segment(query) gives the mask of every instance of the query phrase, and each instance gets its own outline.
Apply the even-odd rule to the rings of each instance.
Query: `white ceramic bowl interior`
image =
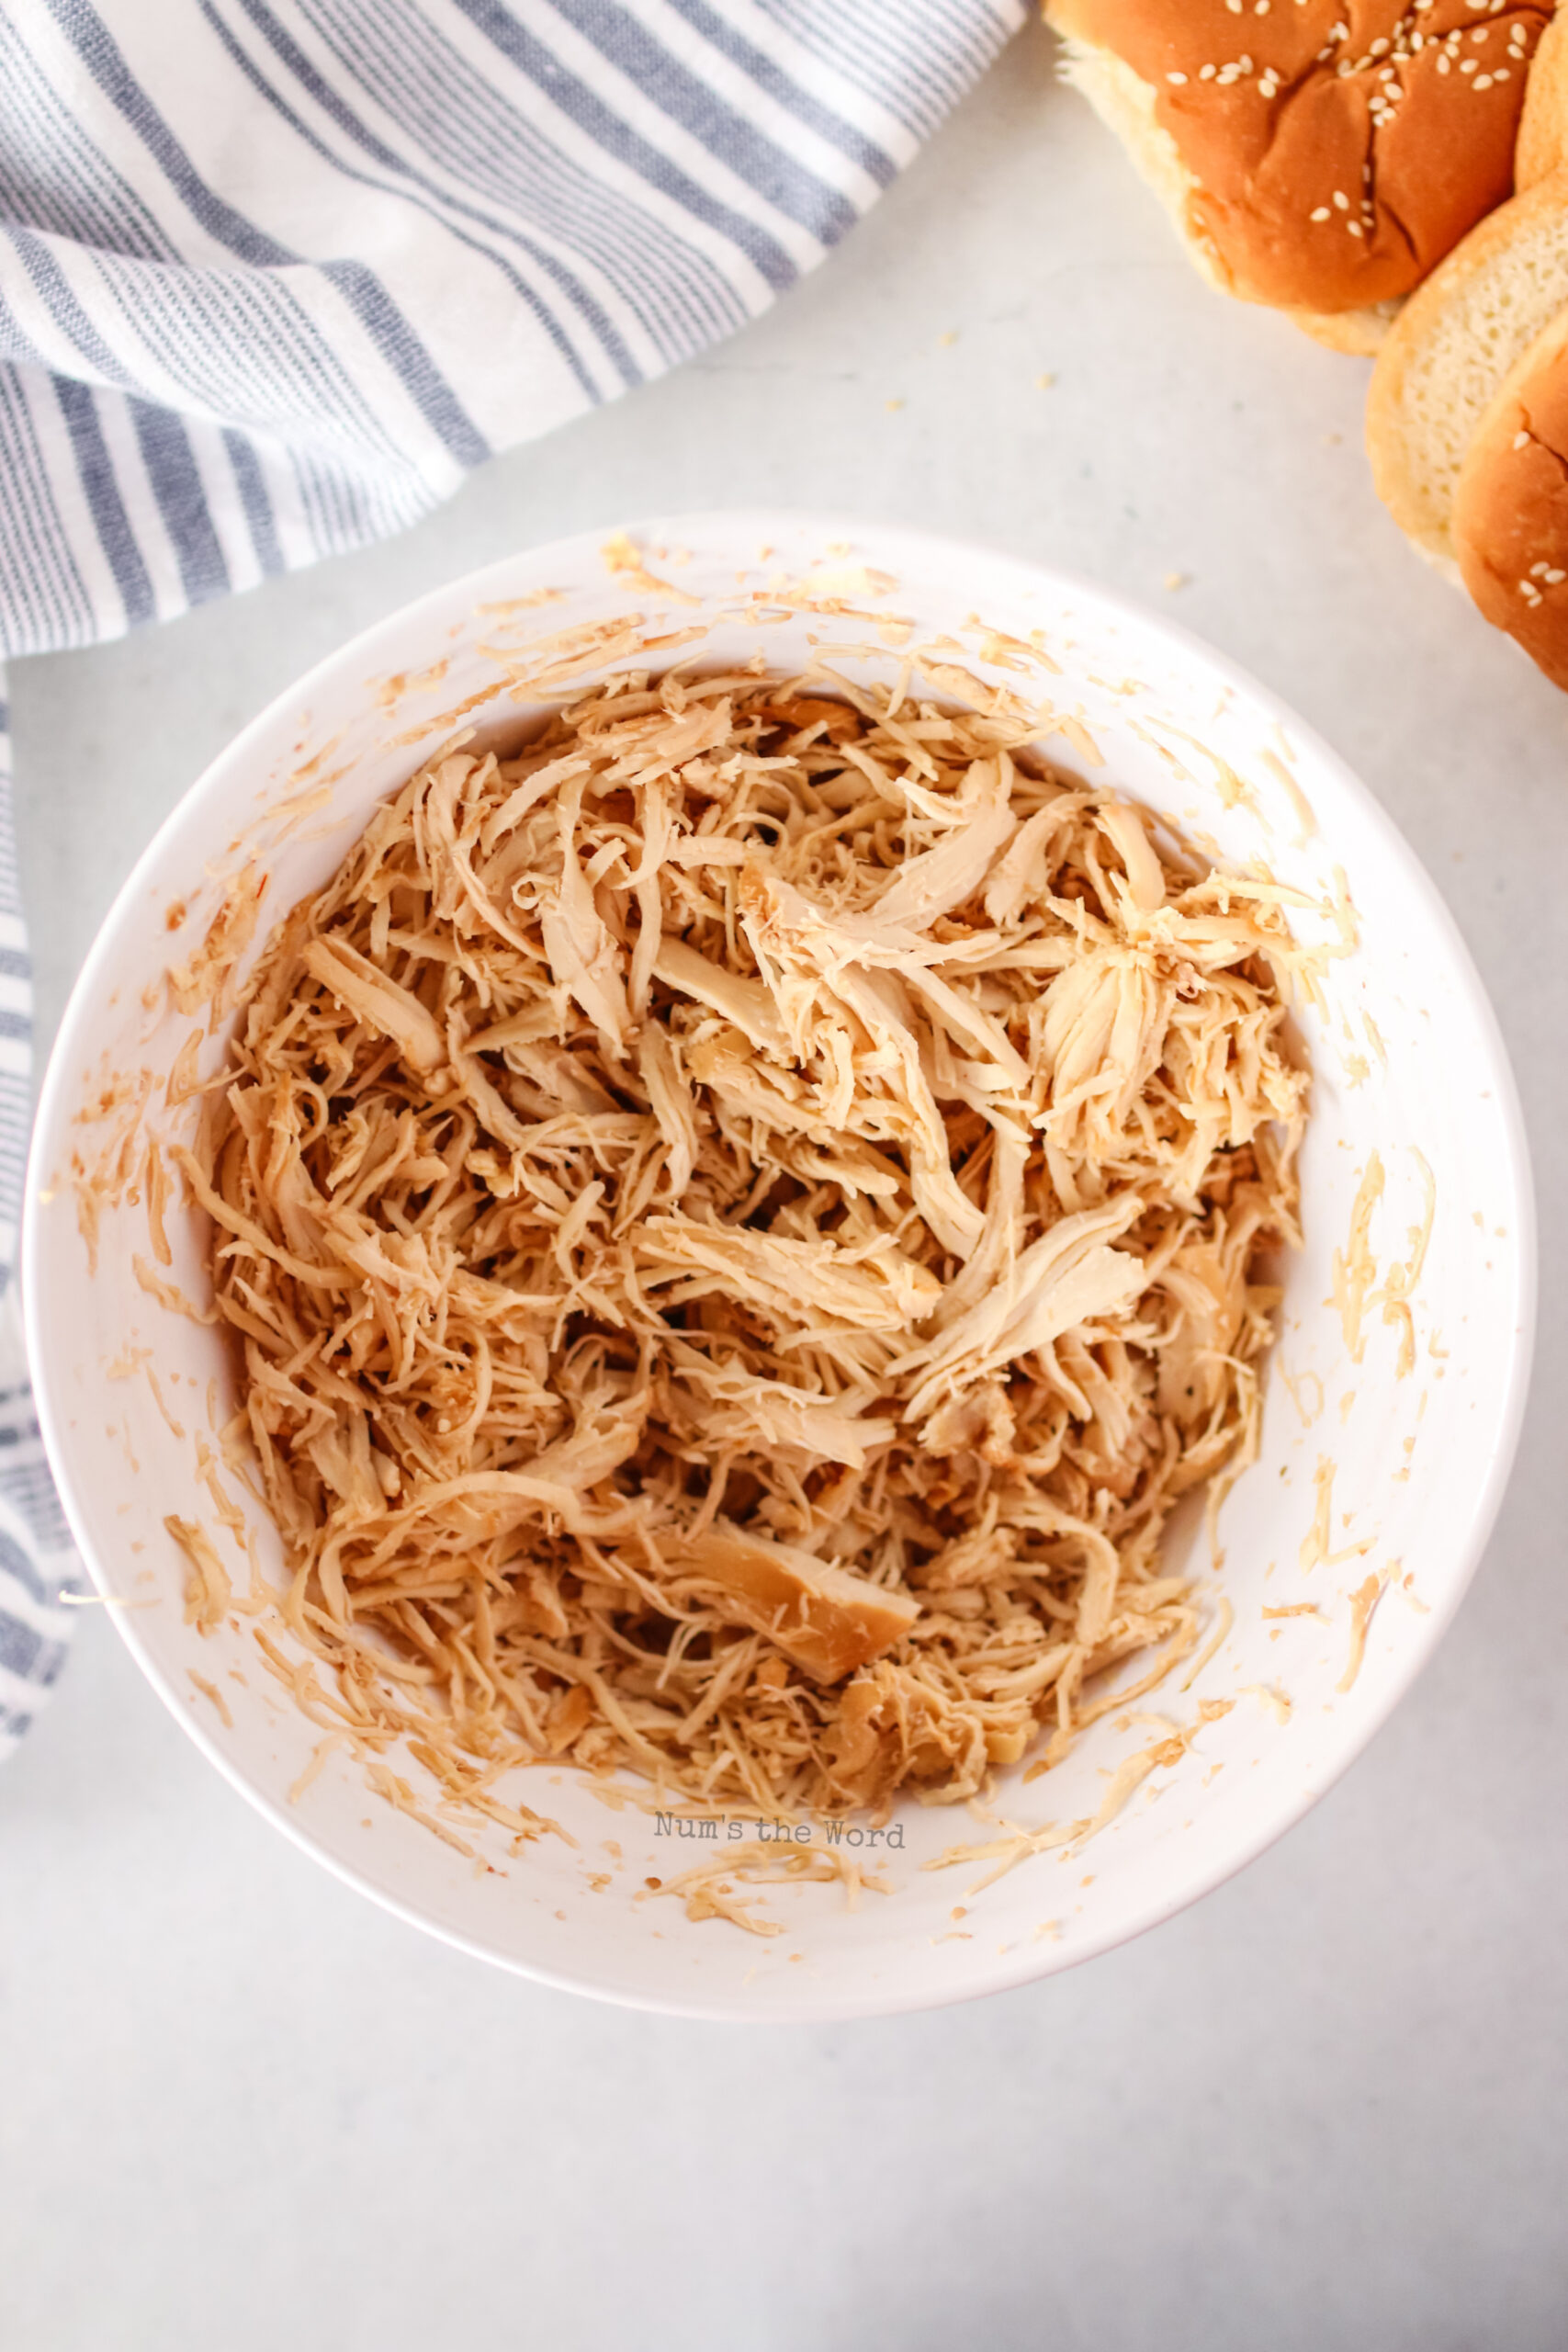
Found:
[[[1090,585],[988,552],[907,533],[762,513],[682,517],[524,553],[437,592],[348,646],[258,718],[188,793],[125,886],[75,990],[42,1095],[23,1272],[40,1417],[77,1541],[133,1655],[199,1745],[240,1789],[318,1859],[406,1917],[475,1952],[555,1984],[646,2007],[725,2018],[810,2018],[917,2007],[1016,1984],[1103,1951],[1174,1912],[1261,1850],[1342,1771],[1405,1689],[1459,1602],[1495,1510],[1521,1412],[1534,1286],[1526,1152],[1509,1073],[1489,1010],[1454,928],[1411,854],[1368,794],[1285,709],[1204,647]],[[262,893],[243,973],[274,922],[332,873],[378,803],[461,724],[502,737],[539,712],[539,672],[746,661],[787,670],[827,657],[850,678],[892,680],[913,659],[913,691],[964,698],[968,677],[1043,705],[1041,751],[1064,768],[1114,782],[1232,863],[1353,910],[1354,951],[1325,963],[1321,1003],[1299,1016],[1315,1095],[1303,1171],[1306,1249],[1288,1266],[1281,1335],[1267,1385],[1261,1453],[1224,1506],[1217,1577],[1198,1528],[1174,1540],[1201,1580],[1213,1653],[1121,1717],[1108,1715],[1046,1779],[1003,1774],[988,1808],[900,1807],[887,1838],[855,1856],[886,1882],[850,1908],[839,1884],[807,1883],[761,1890],[777,1935],[756,1938],[653,1891],[714,1854],[565,1770],[521,1774],[517,1792],[570,1833],[524,1848],[446,1818],[468,1855],[367,1792],[361,1764],[337,1747],[295,1803],[289,1794],[323,1736],[262,1663],[254,1618],[237,1613],[208,1635],[184,1622],[185,1561],[163,1524],[175,1512],[206,1526],[243,1594],[251,1566],[198,1473],[232,1392],[218,1333],[149,1295],[146,1206],[130,1198],[104,1215],[93,1272],[69,1176],[144,1119],[164,1138],[189,1134],[195,1105],[165,1106],[164,1081],[191,1029],[161,983],[243,869]],[[1130,1780],[1132,1794],[1095,1837],[1037,1852],[977,1893],[984,1864],[928,1869],[950,1847],[1095,1817]],[[1374,1295],[1358,1333],[1337,1306],[1356,1197],[1375,1153],[1384,1179],[1367,1229]],[[194,1303],[208,1293],[195,1221],[171,1209],[172,1281]],[[278,1568],[277,1536],[241,1481],[217,1472],[265,1570]],[[1405,1315],[1389,1271],[1411,1263],[1431,1204],[1429,1234]],[[422,1804],[439,1815],[438,1792],[416,1762],[389,1758]],[[1299,911],[1301,937],[1334,941],[1336,922]],[[1167,1741],[1142,1778],[1117,1768]],[[750,1819],[719,1835],[754,1840]]]

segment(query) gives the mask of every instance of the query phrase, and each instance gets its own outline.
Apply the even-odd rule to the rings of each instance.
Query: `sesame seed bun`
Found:
[[[1559,171],[1488,216],[1404,305],[1373,370],[1368,410],[1368,443],[1376,489],[1398,523],[1427,556],[1457,580],[1458,569],[1450,525],[1455,492],[1470,445],[1511,367],[1568,303],[1568,171]]]
[[[1527,71],[1553,0],[1510,6],[1499,0],[1045,0],[1045,15],[1068,43],[1064,69],[1121,136],[1178,223],[1194,260],[1213,281],[1241,298],[1281,308],[1337,348],[1376,349],[1395,305],[1510,191]]]
[[[1522,191],[1568,164],[1568,17],[1559,16],[1548,26],[1540,40],[1529,76],[1516,153],[1516,187]]]
[[[1564,310],[1523,353],[1487,407],[1464,459],[1453,501],[1452,535],[1463,582],[1486,619],[1516,639],[1554,684],[1568,690],[1568,310]]]

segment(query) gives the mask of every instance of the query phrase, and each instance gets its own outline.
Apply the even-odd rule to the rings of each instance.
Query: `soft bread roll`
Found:
[[[1464,583],[1487,620],[1513,636],[1555,684],[1568,690],[1568,310],[1564,310],[1521,355],[1481,419],[1461,469],[1452,508],[1452,535]]]
[[[1529,75],[1516,154],[1516,187],[1522,192],[1568,163],[1568,17],[1558,16],[1547,28],[1540,43]]]
[[[1376,488],[1395,519],[1421,549],[1453,578],[1458,576],[1450,521],[1455,492],[1467,450],[1487,408],[1514,363],[1568,302],[1568,169],[1552,175],[1495,212],[1476,229],[1405,304],[1373,371],[1368,412],[1368,442]]]
[[[1396,305],[1510,189],[1527,69],[1555,0],[1510,6],[1494,0],[1044,0],[1047,17],[1068,42],[1066,70],[1120,136],[1175,219],[1198,266],[1227,292],[1290,311],[1305,328],[1343,349],[1376,349]]]

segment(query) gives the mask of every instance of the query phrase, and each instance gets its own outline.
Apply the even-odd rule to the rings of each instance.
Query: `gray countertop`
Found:
[[[493,466],[408,537],[120,644],[17,666],[12,685],[25,870],[46,1036],[121,875],[169,807],[236,729],[310,662],[424,588],[520,545],[660,510],[776,502],[924,525],[1073,567],[1165,608],[1251,668],[1329,738],[1382,797],[1448,896],[1500,1013],[1524,1093],[1543,1207],[1543,1310],[1533,1399],[1513,1488],[1470,1601],[1419,1687],[1345,1783],[1239,1880],[1138,1944],[1036,1988],[942,2014],[796,2032],[705,2027],[610,2011],[485,1971],[375,1910],[288,1845],[218,1779],[142,1683],[100,1612],[89,1611],[64,1685],[0,1781],[0,2331],[9,2352],[269,2352],[276,2343],[362,2352],[463,2344],[919,2352],[958,2343],[1089,2352],[1430,2352],[1568,2342],[1562,1993],[1568,1928],[1563,1242],[1551,1213],[1562,1178],[1568,1013],[1560,905],[1568,865],[1568,706],[1411,554],[1372,498],[1359,440],[1366,369],[1201,287],[1112,143],[1052,76],[1048,43],[1023,39],[844,250],[766,319],[700,364]]]

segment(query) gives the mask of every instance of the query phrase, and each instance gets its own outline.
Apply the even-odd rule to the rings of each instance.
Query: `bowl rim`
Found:
[[[305,1854],[379,1907],[453,1949],[546,1986],[649,2013],[727,2024],[809,2025],[903,2014],[989,1996],[1073,1968],[1140,1938],[1227,1883],[1292,1829],[1361,1756],[1429,1662],[1470,1589],[1500,1510],[1520,1441],[1534,1355],[1538,1298],[1538,1229],[1530,1152],[1517,1082],[1492,1001],[1453,914],[1418,855],[1369,786],[1279,695],[1192,630],[1091,577],[972,538],[805,507],[715,508],[611,521],[568,537],[525,547],[426,591],[370,624],[288,684],[245,724],[178,797],[117,891],[68,996],[39,1093],[28,1160],[17,1264],[27,1353],[43,1446],[73,1542],[98,1591],[113,1591],[58,1462],[66,1458],[65,1402],[56,1396],[39,1275],[44,1261],[39,1192],[77,1056],[90,1038],[90,1008],[125,917],[166,868],[168,853],[194,809],[238,775],[286,713],[351,669],[378,662],[378,648],[426,619],[448,623],[455,600],[476,601],[511,578],[518,564],[596,559],[609,532],[637,541],[728,535],[739,547],[805,533],[819,545],[867,542],[887,562],[934,556],[1082,601],[1208,673],[1303,748],[1343,792],[1430,919],[1482,1038],[1503,1139],[1508,1231],[1516,1238],[1512,1332],[1490,1457],[1453,1552],[1457,1571],[1374,1706],[1342,1723],[1303,1787],[1184,1887],[1065,1951],[1043,1943],[982,1967],[943,1991],[862,1988],[816,1996],[807,1984],[786,2012],[745,1997],[719,2002],[636,1991],[503,1952],[444,1924],[324,1847],[292,1809],[267,1793],[226,1753],[147,1648],[130,1611],[109,1611],[118,1635],[186,1736],[234,1789]]]

